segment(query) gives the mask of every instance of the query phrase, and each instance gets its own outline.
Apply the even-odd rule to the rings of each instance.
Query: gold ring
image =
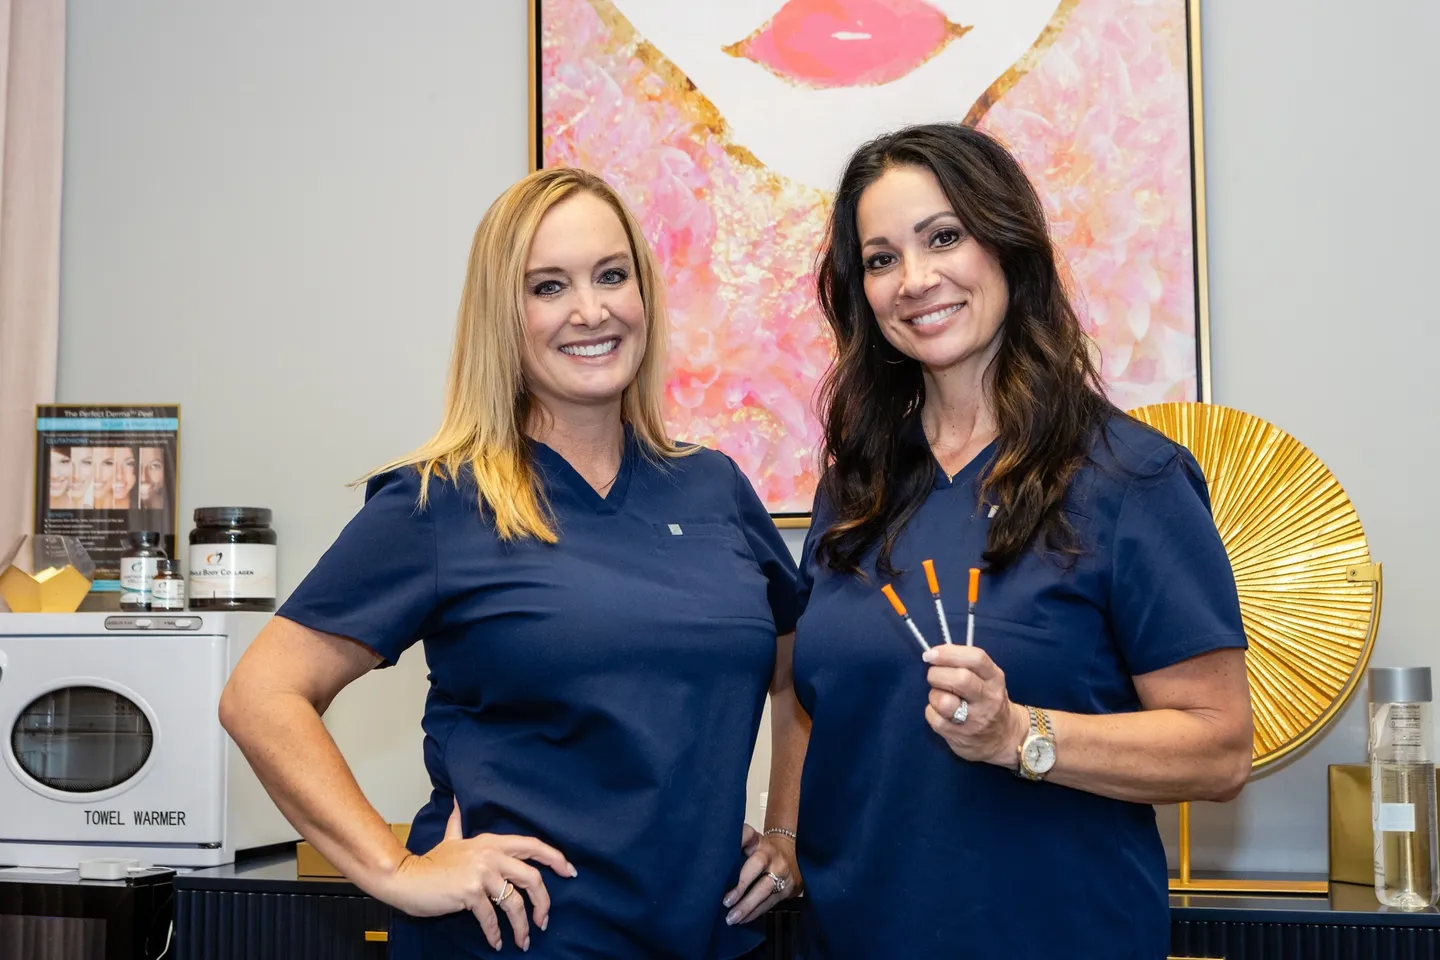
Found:
[[[511,881],[506,880],[501,894],[497,897],[489,897],[496,906],[502,902],[513,893],[514,888]]]

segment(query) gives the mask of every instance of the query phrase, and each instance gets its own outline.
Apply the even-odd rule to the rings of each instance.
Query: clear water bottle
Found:
[[[1388,907],[1420,911],[1437,903],[1437,841],[1436,774],[1432,751],[1431,672],[1429,667],[1402,668],[1372,668],[1369,672],[1369,748],[1372,777],[1372,812],[1374,835],[1374,873],[1377,898]]]

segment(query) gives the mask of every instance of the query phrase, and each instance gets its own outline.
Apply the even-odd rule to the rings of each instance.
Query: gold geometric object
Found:
[[[1246,658],[1255,716],[1254,769],[1259,771],[1304,744],[1338,713],[1362,677],[1372,649],[1379,618],[1379,564],[1372,564],[1360,519],[1337,480],[1313,453],[1284,431],[1251,414],[1212,404],[1170,403],[1139,408],[1130,414],[1189,449],[1201,466],[1209,488],[1214,518],[1234,570],[1249,649]]]
[[[93,584],[73,567],[48,568],[33,576],[11,565],[0,572],[0,595],[13,613],[64,613],[76,611]]]
[[[1205,403],[1166,403],[1139,408],[1129,413],[1190,450],[1205,474],[1216,524],[1234,571],[1248,646],[1246,661],[1255,723],[1252,775],[1303,746],[1339,713],[1362,679],[1378,631],[1382,597],[1381,567],[1372,561],[1357,513],[1335,477],[1309,449],[1276,426],[1243,411]],[[1181,884],[1171,889],[1219,889],[1215,882],[1189,880],[1188,804],[1181,804]]]
[[[0,559],[0,595],[13,613],[68,613],[76,610],[92,587],[95,563],[77,538],[58,535],[33,534],[20,536]]]

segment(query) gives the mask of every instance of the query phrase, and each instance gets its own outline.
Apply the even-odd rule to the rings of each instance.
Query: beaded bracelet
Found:
[[[792,842],[797,841],[797,836],[795,832],[786,828],[780,827],[767,828],[763,832],[763,836],[784,836],[792,840]]]

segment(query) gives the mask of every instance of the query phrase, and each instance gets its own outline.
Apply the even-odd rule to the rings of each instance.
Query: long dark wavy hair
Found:
[[[970,126],[946,123],[907,127],[866,143],[850,158],[836,195],[818,267],[819,303],[836,339],[837,357],[819,388],[825,470],[819,491],[834,519],[817,544],[817,560],[831,569],[859,573],[862,558],[878,543],[877,570],[892,576],[891,554],[897,538],[932,489],[936,465],[917,422],[926,396],[921,365],[897,351],[884,337],[866,296],[857,209],[862,193],[890,168],[911,167],[931,171],[967,233],[998,261],[1008,288],[1008,309],[1000,328],[1000,346],[984,380],[999,425],[996,449],[981,490],[981,502],[998,507],[982,559],[993,569],[1003,568],[1036,543],[1061,556],[1080,552],[1076,534],[1061,508],[1066,489],[1106,421],[1119,411],[1108,401],[1086,335],[1064,289],[1040,200],[1016,159],[996,140]]]

